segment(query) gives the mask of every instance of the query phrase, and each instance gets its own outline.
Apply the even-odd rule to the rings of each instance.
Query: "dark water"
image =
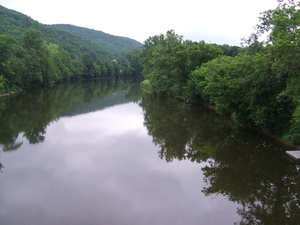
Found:
[[[0,99],[0,142],[1,146],[0,161],[2,166],[0,176],[0,225],[121,225],[178,225],[211,224],[215,225],[252,224],[300,224],[300,164],[286,155],[284,151],[292,148],[250,129],[240,127],[229,119],[216,116],[213,111],[198,105],[189,105],[176,102],[171,99],[157,97],[143,94],[138,85],[128,80],[116,81],[95,80],[91,81],[65,84],[27,90],[19,94]]]

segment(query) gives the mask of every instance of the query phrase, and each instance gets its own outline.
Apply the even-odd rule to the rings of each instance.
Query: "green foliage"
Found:
[[[42,25],[38,23],[39,22],[33,20],[29,17],[13,10],[10,10],[0,5],[0,34],[6,34],[8,35],[16,38],[20,36],[26,29],[33,28],[38,29],[42,27]]]
[[[143,80],[141,83],[141,85],[147,87],[148,88],[152,88],[151,85],[150,81],[148,80]]]
[[[110,53],[113,58],[120,60],[122,57],[123,53],[125,53],[132,50],[141,48],[142,44],[132,39],[116,36],[110,35],[101,31],[98,31],[71,25],[63,24],[59,24],[55,25],[50,25],[50,27],[53,27],[63,31],[66,31],[74,35],[90,41],[97,44],[106,51]]]
[[[184,95],[190,73],[203,63],[208,61],[220,55],[222,51],[216,46],[207,44],[203,42],[198,43],[194,43],[190,41],[183,41],[182,37],[176,34],[174,31],[170,30],[164,35],[158,35],[151,37],[145,41],[145,49],[143,55],[144,77],[149,80],[152,86],[157,93],[170,93],[181,96]]]
[[[224,55],[234,57],[238,55],[238,54],[243,52],[244,50],[240,47],[236,46],[232,46],[225,44],[221,45],[215,45],[217,46],[223,50]]]
[[[144,77],[150,81],[152,86],[157,93],[162,93],[170,91],[172,75],[173,75],[175,71],[174,64],[173,60],[175,60],[176,49],[182,41],[181,37],[180,37],[172,31],[168,31],[166,36],[162,35],[156,36],[149,39],[145,41],[145,47],[146,51],[145,52],[143,61],[144,67],[144,72],[143,70]]]
[[[259,54],[253,55],[243,54],[233,58],[225,56],[221,56],[203,65],[192,73],[190,85],[194,87],[196,95],[200,95],[208,103],[215,106],[216,110],[219,114],[232,114],[242,123],[259,126],[274,133],[281,135],[288,129],[289,119],[292,113],[293,107],[292,100],[281,94],[285,88],[285,80],[281,77],[276,77],[272,68],[272,62],[264,55]]]
[[[6,91],[6,85],[5,87],[6,83],[6,81],[1,75],[0,78],[0,95],[5,93]]]
[[[31,28],[41,31],[46,41],[59,45],[62,48],[68,51],[73,57],[77,56],[81,57],[85,52],[96,52],[98,56],[102,59],[113,58],[110,54],[109,50],[105,50],[98,44],[92,42],[81,37],[59,29],[41,24],[27,16],[12,10],[7,9],[4,7],[0,6],[0,34],[5,34],[13,37],[18,40],[21,35],[27,30]]]
[[[169,30],[166,35],[157,35],[145,41],[143,55],[144,75],[156,92],[161,93],[169,93],[182,96],[189,99],[199,100],[200,99],[213,106],[219,114],[230,114],[241,123],[258,127],[298,144],[300,143],[299,125],[300,81],[300,68],[299,64],[300,58],[300,34],[299,30],[300,22],[300,3],[292,0],[282,0],[276,9],[263,12],[260,18],[260,22],[257,26],[257,31],[244,41],[248,46],[241,48],[234,46],[223,45],[223,46],[207,44],[203,42],[195,43],[188,41],[183,41],[182,37]],[[260,42],[260,36],[267,36],[266,40]]]
[[[204,64],[193,72],[191,76],[191,80],[190,84],[195,86],[195,94],[201,96],[209,103],[215,106],[218,113],[222,114],[233,113],[233,111],[236,107],[241,101],[239,97],[243,96],[244,89],[247,85],[247,77],[245,77],[245,72],[247,72],[247,68],[239,67],[243,62],[247,62],[250,58],[245,58],[241,56],[238,58],[234,58],[226,56],[221,56],[209,62]]]
[[[297,113],[300,97],[299,93],[300,69],[299,65],[300,55],[299,41],[300,35],[299,29],[300,21],[300,3],[292,0],[283,1],[278,1],[280,5],[275,9],[266,11],[261,14],[260,20],[261,22],[257,26],[257,36],[267,34],[267,39],[265,43],[265,55],[268,55],[270,61],[273,80],[277,80],[277,85],[273,86],[273,91],[278,92],[276,89],[280,90],[277,96],[273,96],[279,101],[281,107],[276,122],[282,121],[286,121],[284,128],[284,137],[288,140],[299,145],[300,141],[299,134],[295,126],[297,123]]]
[[[129,75],[140,76],[142,68],[141,63],[141,52],[137,50],[127,53],[125,59],[125,51],[132,50],[136,47],[141,47],[140,43],[130,39],[121,37],[116,37],[100,32],[78,27],[64,25],[59,27],[68,31],[61,30],[41,24],[20,13],[5,8],[0,5],[0,61],[1,93],[7,92],[34,84],[44,84],[63,80],[100,77],[116,77]],[[84,35],[85,31],[88,35]]]
[[[134,76],[138,76],[142,74],[143,67],[142,62],[142,51],[138,49],[135,49],[125,53],[125,57],[128,61],[129,65],[128,67],[128,71],[127,73],[132,75]]]
[[[284,137],[286,139],[294,143],[300,144],[298,143],[300,143],[299,139],[300,141],[300,104],[298,104],[297,108],[295,110],[292,118],[291,121],[290,129]]]
[[[76,58],[72,59],[69,52],[60,48],[58,45],[46,42],[41,31],[32,28],[25,31],[19,42],[12,38],[6,35],[0,35],[0,49],[2,50],[0,56],[0,73],[6,81],[6,91],[11,90],[18,86],[19,87],[23,87],[34,84],[40,84],[58,81],[61,80],[68,80],[72,78],[88,78],[104,76],[110,76],[110,77],[126,75],[126,65],[119,64],[116,60],[102,60],[98,57],[96,52],[87,53],[81,58]]]
[[[153,89],[149,80],[143,80],[140,84],[140,85],[144,92],[151,94],[155,93],[154,92]]]

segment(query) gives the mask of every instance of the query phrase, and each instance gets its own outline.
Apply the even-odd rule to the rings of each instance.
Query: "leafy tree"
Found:
[[[181,96],[185,94],[187,83],[191,72],[203,63],[208,61],[216,57],[223,52],[215,46],[204,43],[206,42],[195,43],[188,41],[183,41],[182,36],[177,35],[172,29],[164,35],[158,35],[151,37],[145,41],[145,49],[143,55],[143,64],[144,68],[143,73],[146,79],[150,81],[151,85],[157,93],[172,93]]]
[[[280,1],[279,5],[276,9],[267,11],[261,14],[261,22],[257,27],[258,32],[249,38],[250,45],[244,54],[238,55],[232,58],[222,56],[203,65],[194,71],[188,80],[190,93],[190,97],[199,96],[209,103],[215,106],[218,113],[223,114],[232,114],[242,123],[246,123],[254,126],[258,126],[272,133],[280,136],[284,136],[295,143],[300,143],[300,139],[296,140],[297,135],[298,118],[298,112],[294,111],[299,103],[299,70],[299,55],[300,51],[299,46],[299,28],[300,20],[299,3],[294,3],[294,1]],[[267,40],[263,42],[259,42],[259,36],[267,33]]]
[[[193,72],[191,76],[191,80],[190,84],[195,86],[195,94],[201,96],[207,102],[215,106],[218,113],[223,114],[233,113],[237,108],[239,104],[244,100],[242,99],[245,88],[248,84],[247,79],[248,74],[245,74],[246,70],[250,67],[246,68],[244,64],[242,67],[240,65],[244,62],[249,62],[250,57],[244,57],[234,58],[226,56],[221,56],[209,62],[204,64],[199,68]]]
[[[6,85],[8,85],[11,83],[16,83],[20,83],[20,77],[21,75],[24,71],[25,66],[23,62],[20,58],[16,57],[22,55],[21,51],[23,51],[19,45],[18,47],[18,44],[16,40],[9,36],[5,35],[0,35],[0,75],[2,75],[4,79],[5,79],[10,82]],[[9,87],[6,88],[9,89]]]
[[[133,49],[135,50],[130,51],[125,54],[126,59],[128,60],[129,64],[128,72],[127,73],[134,76],[140,76],[142,73],[143,68],[142,61],[141,56],[142,58],[142,51],[138,49]]]
[[[158,35],[151,37],[145,41],[144,66],[144,71],[143,71],[145,78],[149,80],[157,93],[171,92],[172,80],[176,74],[176,66],[175,68],[177,50],[179,46],[182,42],[182,37],[178,35],[172,30],[167,31],[166,35]]]
[[[299,64],[300,54],[299,40],[300,36],[299,28],[300,22],[300,3],[292,0],[280,0],[277,8],[275,9],[266,11],[261,14],[260,23],[257,27],[258,35],[267,34],[267,38],[266,42],[267,48],[267,52],[270,56],[272,61],[272,69],[276,78],[282,82],[285,86],[276,98],[279,99],[283,102],[289,102],[293,101],[293,105],[290,104],[290,109],[296,109],[292,118],[289,124],[291,128],[285,136],[289,140],[295,143],[300,143],[298,132],[295,128],[298,124],[297,119],[300,96],[299,87],[300,68]]]
[[[84,67],[82,76],[83,75],[85,77],[94,77],[95,73],[94,63],[96,59],[96,58],[95,54],[86,54],[84,55],[83,55],[82,59],[83,65]]]
[[[0,94],[4,94],[6,91],[6,81],[1,74],[0,79]]]
[[[51,60],[50,52],[45,43],[42,37],[42,33],[40,31],[33,29],[29,29],[23,34],[22,39],[23,46],[27,51],[28,55],[25,59],[26,61],[28,78],[27,76],[24,81],[25,84],[49,82],[50,81],[55,80],[53,76],[53,66]]]
[[[236,56],[244,50],[240,47],[236,46],[232,46],[225,44],[223,45],[222,45],[217,46],[223,50],[224,55],[234,57]]]
[[[7,79],[11,85],[15,85],[19,87],[21,87],[25,84],[21,83],[23,82],[23,77],[26,76],[26,71],[27,67],[25,62],[24,59],[16,56],[10,59],[9,65],[11,69],[12,73],[10,75]]]
[[[4,68],[5,64],[13,55],[13,44],[14,46],[17,42],[16,40],[11,37],[7,35],[0,35],[0,62],[1,60],[0,68],[0,72],[3,73]]]
[[[290,142],[299,144],[300,142],[300,104],[298,104],[293,114],[292,118],[290,122],[290,127],[289,131],[285,133],[284,138],[287,140],[292,141]]]

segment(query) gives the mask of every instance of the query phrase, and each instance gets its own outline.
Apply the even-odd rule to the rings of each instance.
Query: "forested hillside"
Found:
[[[48,26],[56,28],[60,30],[66,31],[72,34],[80,37],[90,41],[94,43],[96,43],[104,49],[109,52],[114,56],[118,57],[126,52],[136,49],[142,48],[142,44],[141,43],[129,38],[116,36],[111,35],[103,32],[76,26],[65,24],[59,24],[55,25],[50,25]]]
[[[102,47],[82,38],[60,30],[49,27],[38,22],[25,15],[15,11],[7,9],[1,6],[0,7],[0,34],[8,35],[16,39],[16,40],[20,40],[20,38],[25,31],[30,28],[33,28],[42,32],[43,38],[47,41],[58,45],[62,48],[66,50],[70,53],[75,55],[80,56],[85,52],[94,52],[101,58],[109,58],[109,52],[103,49]]]
[[[254,34],[250,35],[249,39],[245,39],[245,48],[232,50],[238,50],[239,54],[227,54],[224,47],[203,42],[198,43],[187,41],[173,31],[169,31],[164,35],[156,35],[146,40],[143,55],[144,75],[146,79],[142,84],[154,89],[158,93],[166,93],[179,96],[188,100],[200,100],[214,106],[217,112],[222,115],[230,115],[245,126],[257,127],[276,135],[296,144],[300,144],[300,38],[300,3],[290,0],[284,1],[280,0],[276,9],[266,11],[261,14],[259,23]]]
[[[109,41],[110,35],[100,35],[97,39],[97,32],[86,29],[84,31],[93,33],[93,38],[98,41],[93,41],[86,35],[76,35],[69,32],[45,25],[33,20],[29,17],[18,12],[0,6],[0,94],[19,89],[34,84],[42,84],[56,81],[82,78],[105,77],[114,77],[130,75],[139,75],[141,70],[139,61],[140,51],[134,47],[140,48],[141,44],[133,40],[125,38],[110,36],[114,41],[109,45]],[[100,46],[100,41],[104,36],[106,45]],[[134,43],[125,48],[123,45],[127,43]]]

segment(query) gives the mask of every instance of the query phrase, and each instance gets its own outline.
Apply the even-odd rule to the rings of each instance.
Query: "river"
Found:
[[[229,118],[217,116],[214,111],[201,105],[180,103],[171,98],[150,95],[142,92],[137,82],[126,80],[95,80],[65,83],[44,87],[38,87],[24,90],[20,93],[0,98],[0,225],[140,225],[219,225],[262,224],[267,225],[300,224],[300,163],[286,155],[285,151],[292,148],[252,129],[240,126]]]

